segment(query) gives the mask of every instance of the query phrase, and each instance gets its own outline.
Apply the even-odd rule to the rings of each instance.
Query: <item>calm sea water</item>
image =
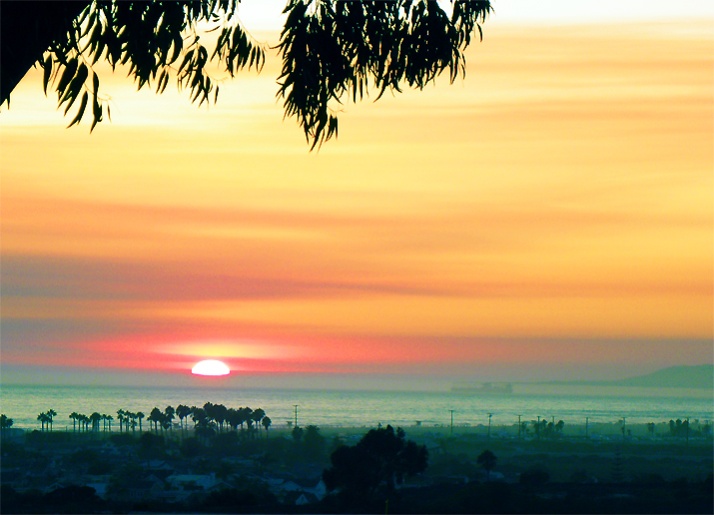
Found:
[[[275,427],[283,427],[294,418],[294,405],[298,405],[299,425],[313,424],[323,427],[373,427],[380,423],[408,427],[419,421],[425,426],[448,426],[453,409],[455,426],[475,426],[488,424],[488,414],[492,412],[492,425],[510,425],[516,423],[519,414],[523,420],[542,418],[564,420],[567,425],[582,425],[588,416],[591,423],[616,423],[625,416],[629,423],[664,422],[677,418],[706,421],[714,419],[714,407],[711,398],[655,397],[607,397],[552,395],[534,395],[478,396],[450,392],[336,391],[261,389],[241,390],[193,388],[135,387],[19,386],[1,385],[0,410],[14,421],[16,427],[28,429],[39,428],[38,414],[52,408],[58,413],[54,425],[55,430],[71,429],[72,421],[68,417],[71,412],[90,414],[95,411],[116,416],[116,410],[121,409],[148,414],[153,407],[175,406],[179,404],[202,406],[205,402],[220,403],[233,408],[244,406],[264,409]]]

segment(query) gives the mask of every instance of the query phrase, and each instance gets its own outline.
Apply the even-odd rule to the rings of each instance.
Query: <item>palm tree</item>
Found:
[[[48,418],[49,428],[51,432],[53,428],[53,417],[57,415],[57,413],[54,409],[50,408],[46,413]]]
[[[231,428],[236,431],[239,424],[239,417],[238,410],[232,408],[228,408],[226,416],[226,421]]]
[[[180,420],[182,432],[186,431],[185,430],[184,419],[192,412],[191,408],[183,404],[179,404],[176,409],[176,414]]]
[[[266,431],[266,439],[268,436],[268,430],[272,423],[272,421],[269,416],[264,416],[261,421],[261,422],[264,427]]]
[[[486,470],[487,475],[487,479],[490,478],[490,474],[491,470],[496,466],[497,458],[493,452],[488,449],[480,454],[477,458],[477,462]]]
[[[119,424],[120,432],[121,433],[123,429],[123,422],[125,418],[125,411],[122,409],[118,409],[117,412]]]
[[[128,433],[130,427],[132,432],[132,433],[136,432],[136,413],[132,413],[131,411],[124,411],[124,423],[126,426],[126,432]]]
[[[41,423],[41,431],[45,432],[45,425],[49,423],[49,419],[47,413],[43,413],[38,414],[37,418]]]
[[[92,425],[92,431],[94,432],[98,432],[99,430],[99,423],[101,419],[101,415],[97,412],[93,412],[89,417],[89,419]]]
[[[83,428],[86,433],[88,430],[88,424],[90,420],[89,417],[83,414],[79,414],[78,416],[78,420],[80,424],[80,428]]]
[[[136,416],[138,420],[139,424],[139,431],[142,432],[142,420],[145,416],[146,415],[142,412],[140,411],[136,413]]]
[[[108,430],[111,434],[112,429],[111,428],[111,423],[113,419],[114,418],[110,415],[106,415],[106,419],[108,424]]]
[[[73,431],[76,432],[76,428],[77,418],[78,414],[76,412],[72,412],[69,416],[69,418],[73,420]]]
[[[258,408],[252,412],[250,419],[254,422],[255,422],[256,428],[257,429],[260,422],[263,418],[265,416],[265,412],[262,408]]]
[[[198,408],[194,406],[192,409],[192,419],[194,422],[194,430],[200,426],[198,425],[206,425],[210,419],[209,418],[204,408]]]
[[[251,417],[252,413],[252,409],[248,407],[239,407],[238,411],[240,415],[239,424],[241,427],[241,432],[244,428],[243,424],[249,421]]]
[[[170,405],[165,408],[164,412],[164,416],[163,425],[166,429],[172,429],[173,421],[175,413],[175,409]]]
[[[14,424],[14,420],[12,418],[8,418],[5,414],[0,414],[0,438],[5,439],[6,430],[10,428]]]
[[[158,407],[154,407],[151,411],[147,419],[153,423],[155,432],[158,434],[158,426],[162,419],[163,415],[162,411]]]
[[[210,402],[206,402],[203,407],[206,417],[205,425],[210,424],[210,422],[216,421],[217,415],[217,406]]]
[[[226,419],[228,413],[228,409],[225,405],[221,404],[215,404],[214,407],[214,420],[218,423],[219,427],[219,431],[222,432],[224,423]]]

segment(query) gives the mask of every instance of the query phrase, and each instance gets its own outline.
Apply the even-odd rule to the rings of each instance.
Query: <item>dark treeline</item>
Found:
[[[73,432],[112,432],[112,422],[116,422],[119,432],[140,432],[144,431],[143,420],[147,419],[150,429],[157,433],[173,430],[177,417],[180,434],[185,434],[188,428],[189,418],[193,423],[193,428],[197,436],[208,437],[226,430],[240,431],[244,435],[254,437],[259,429],[264,429],[267,434],[273,422],[262,408],[253,409],[249,407],[229,408],[224,405],[206,402],[202,407],[179,405],[175,408],[170,405],[162,410],[157,407],[153,408],[147,417],[142,411],[135,412],[125,409],[116,410],[116,420],[112,415],[96,412],[87,415],[82,413],[72,412],[69,416],[73,423]],[[54,419],[58,414],[53,408],[36,416],[42,432],[52,431]],[[14,421],[3,414],[0,417],[2,430],[12,427]]]
[[[552,419],[530,424],[531,433],[509,438],[422,433],[420,442],[408,439],[405,430],[379,426],[363,434],[337,431],[330,439],[316,425],[290,426],[271,431],[271,421],[262,409],[232,408],[210,403],[201,406],[154,407],[148,414],[119,409],[116,416],[70,414],[77,423],[68,431],[52,431],[52,420],[59,416],[53,411],[40,419],[41,429],[29,432],[4,433],[14,425],[8,416],[0,416],[3,428],[1,513],[115,513],[138,512],[173,513],[710,513],[713,507],[712,438],[688,439],[688,421],[672,421],[670,434],[664,443],[650,439],[574,440],[562,438],[563,424]]]

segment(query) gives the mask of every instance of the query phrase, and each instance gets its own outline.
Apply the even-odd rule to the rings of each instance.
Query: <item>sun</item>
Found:
[[[230,369],[224,362],[213,359],[203,360],[195,364],[192,369],[192,374],[206,376],[221,376],[230,374]]]

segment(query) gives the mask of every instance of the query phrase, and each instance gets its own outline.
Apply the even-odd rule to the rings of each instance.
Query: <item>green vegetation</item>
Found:
[[[331,467],[324,471],[323,479],[328,490],[333,491],[337,490],[340,495],[340,502],[344,508],[357,507],[372,500],[381,492],[388,498],[394,495],[397,486],[402,484],[406,476],[412,476],[426,470],[428,461],[428,452],[425,446],[406,439],[406,435],[403,429],[399,428],[395,432],[390,424],[384,428],[371,429],[355,446],[340,445],[331,455]]]
[[[710,511],[712,500],[713,441],[707,425],[690,428],[687,419],[660,424],[626,425],[636,436],[622,435],[620,423],[610,424],[608,437],[572,437],[555,420],[527,422],[529,432],[497,427],[492,434],[458,427],[452,437],[448,427],[437,430],[421,426],[409,428],[409,440],[405,431],[387,426],[367,430],[354,428],[322,429],[314,425],[273,427],[263,409],[234,408],[208,403],[201,406],[153,409],[142,427],[139,415],[122,408],[119,427],[109,430],[109,420],[99,415],[66,431],[41,431],[4,433],[2,449],[2,513],[189,512],[225,512],[336,513],[340,512],[389,513],[698,513]],[[0,416],[5,432],[12,426],[7,416]]]

